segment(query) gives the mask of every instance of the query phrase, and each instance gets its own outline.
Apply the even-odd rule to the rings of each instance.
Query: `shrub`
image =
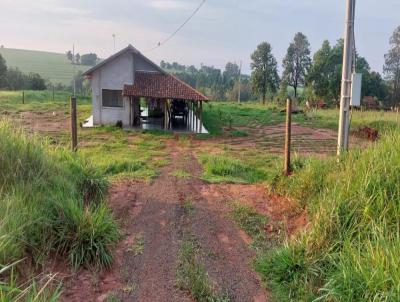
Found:
[[[53,149],[46,143],[35,137],[27,137],[21,130],[15,129],[4,121],[0,121],[0,264],[4,265],[16,261],[29,253],[37,263],[41,263],[49,253],[54,252],[67,256],[75,267],[82,265],[101,267],[111,265],[111,249],[118,236],[117,226],[102,200],[106,189],[107,183],[99,173],[76,155],[61,149]]]
[[[400,208],[399,204],[400,188],[400,133],[394,132],[385,135],[381,141],[362,151],[352,151],[342,158],[339,164],[334,161],[312,161],[286,182],[287,186],[286,192],[309,201],[307,205],[309,213],[310,226],[295,240],[290,242],[289,245],[259,259],[258,268],[278,292],[284,292],[286,297],[290,296],[294,300],[308,300],[309,295],[325,301],[398,301],[400,297],[400,271],[398,263],[400,256],[400,235],[399,226]],[[280,185],[281,189],[286,181],[282,180]]]

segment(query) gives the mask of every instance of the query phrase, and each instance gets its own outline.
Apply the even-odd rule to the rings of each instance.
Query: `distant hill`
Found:
[[[73,67],[64,54],[40,51],[4,48],[0,48],[0,53],[6,61],[8,67],[14,67],[26,73],[33,72],[40,74],[44,79],[49,80],[53,83],[60,83],[64,85],[70,85],[72,80]],[[92,66],[76,65],[76,71],[85,71]]]

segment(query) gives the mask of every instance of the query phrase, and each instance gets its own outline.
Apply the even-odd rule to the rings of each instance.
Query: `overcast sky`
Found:
[[[19,48],[63,52],[72,48],[72,43],[76,44],[77,53],[95,52],[105,59],[114,52],[112,33],[116,34],[117,51],[131,43],[151,59],[158,63],[162,60],[171,61],[199,66],[201,63],[223,67],[227,61],[243,61],[244,72],[249,72],[250,55],[261,41],[267,41],[272,44],[274,53],[281,68],[281,61],[291,40],[296,32],[301,31],[309,38],[313,52],[319,48],[325,38],[333,43],[343,35],[345,0],[208,0],[199,12],[176,36],[163,46],[151,52],[146,52],[174,31],[191,13],[202,0],[4,0],[0,0],[0,43],[9,48]],[[374,70],[382,71],[383,57],[388,48],[388,41],[393,30],[400,25],[400,0],[358,0],[357,5],[356,36],[358,52],[365,56]]]

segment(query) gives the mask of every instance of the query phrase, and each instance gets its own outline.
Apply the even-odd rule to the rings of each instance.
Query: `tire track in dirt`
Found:
[[[211,281],[219,293],[228,294],[230,301],[251,302],[267,301],[268,297],[257,275],[251,268],[251,262],[256,254],[247,246],[250,240],[227,216],[228,206],[218,202],[211,202],[203,197],[202,193],[208,185],[199,178],[203,170],[190,149],[179,147],[175,141],[167,143],[170,150],[170,164],[162,169],[159,177],[151,183],[132,181],[124,181],[110,188],[108,202],[122,227],[123,237],[115,253],[115,262],[111,270],[97,275],[96,287],[89,282],[81,282],[79,274],[66,283],[63,301],[106,301],[112,295],[121,301],[166,302],[194,301],[189,294],[176,287],[176,275],[178,264],[179,245],[185,231],[189,231],[195,236],[202,250],[200,260],[205,267]],[[184,216],[183,203],[188,200],[192,203],[193,211],[189,220]],[[170,174],[177,170],[184,170],[192,174],[191,178],[178,178]]]

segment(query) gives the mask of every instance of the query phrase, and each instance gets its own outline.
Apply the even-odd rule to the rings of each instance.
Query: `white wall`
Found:
[[[125,97],[123,102],[124,106],[122,108],[112,107],[102,107],[102,89],[123,90],[124,84],[133,84],[134,79],[133,58],[133,54],[129,53],[125,53],[104,65],[98,69],[93,73],[91,81],[92,85],[92,89],[93,119],[94,125],[109,124],[115,124],[117,121],[122,120],[124,126],[129,125],[129,100]]]
[[[137,71],[145,71],[154,72],[158,72],[160,71],[151,64],[144,59],[139,55],[135,55],[134,60],[134,70]]]

